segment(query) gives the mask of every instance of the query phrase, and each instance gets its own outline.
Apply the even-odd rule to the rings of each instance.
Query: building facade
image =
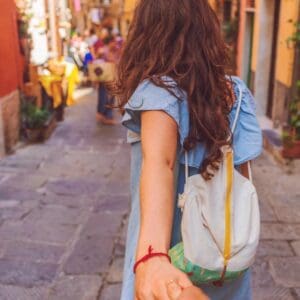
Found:
[[[299,66],[299,56],[293,44],[288,41],[296,29],[295,22],[299,22],[300,8],[300,0],[241,0],[240,5],[240,14],[237,65],[237,74],[246,81],[254,93],[258,104],[258,112],[265,120],[264,124],[268,126],[278,128],[282,126],[287,122],[289,113],[289,104],[293,96],[293,92]]]
[[[123,9],[121,21],[121,31],[123,36],[126,36],[132,19],[137,2],[137,0],[124,0],[123,5]]]
[[[300,8],[300,0],[209,0],[212,7],[217,11],[223,25],[226,31],[226,26],[238,26],[230,29],[238,32],[236,47],[232,43],[233,51],[234,67],[235,71],[249,86],[255,95],[258,103],[258,113],[269,127],[280,127],[287,122],[289,113],[289,103],[292,98],[297,75],[297,69],[299,73],[299,55],[291,43],[288,42],[289,37],[295,32],[295,22],[299,22]],[[126,32],[131,21],[137,0],[125,0],[123,14],[123,32]],[[238,22],[230,22],[237,17]]]
[[[1,44],[0,51],[0,155],[1,155],[12,150],[19,138],[19,131],[20,121],[19,112],[20,108],[19,101],[19,93],[18,89],[22,84],[23,69],[24,59],[21,53],[21,46],[19,40],[17,24],[17,12],[14,0],[0,0],[0,46]]]

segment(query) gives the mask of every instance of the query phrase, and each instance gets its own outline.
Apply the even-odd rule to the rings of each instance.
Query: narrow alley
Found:
[[[91,89],[80,90],[82,95],[77,104],[68,108],[64,122],[60,123],[53,135],[46,143],[29,145],[0,161],[0,300],[119,300],[127,218],[129,211],[129,148],[125,141],[126,131],[120,126],[98,126],[95,121],[96,95]],[[275,163],[265,152],[254,164],[254,177],[260,197],[262,220],[262,239],[256,263],[253,269],[254,300],[295,300],[300,298],[300,209],[299,174],[290,175]]]

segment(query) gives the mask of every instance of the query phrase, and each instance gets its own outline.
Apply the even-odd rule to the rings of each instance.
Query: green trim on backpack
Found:
[[[192,263],[184,257],[184,251],[183,242],[179,243],[169,250],[169,256],[171,257],[172,263],[175,267],[179,269],[183,272],[187,274],[194,285],[198,285],[206,283],[213,282],[220,280],[220,271],[214,271],[202,268]],[[243,274],[248,269],[241,271],[226,271],[225,280],[233,280],[237,278]]]

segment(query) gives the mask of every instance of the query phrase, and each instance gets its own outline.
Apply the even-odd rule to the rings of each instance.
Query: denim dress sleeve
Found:
[[[184,140],[188,132],[188,111],[184,93],[175,86],[172,81],[169,81],[172,93],[163,88],[157,86],[149,80],[144,80],[137,88],[125,106],[125,113],[122,120],[122,124],[129,129],[127,138],[129,143],[140,141],[141,121],[141,112],[146,111],[152,111],[156,110],[163,111],[173,118],[177,124],[180,138],[180,144],[183,145]]]
[[[184,141],[189,132],[189,114],[186,94],[176,86],[175,82],[170,79],[165,79],[173,85],[171,93],[165,89],[157,86],[148,80],[143,81],[136,90],[125,106],[125,113],[122,121],[123,125],[129,129],[127,138],[129,143],[140,141],[141,119],[141,112],[149,110],[160,110],[165,112],[173,118],[177,122],[180,141],[179,157],[180,163],[185,164],[185,158],[183,148]],[[241,107],[236,128],[234,132],[233,143],[235,165],[239,165],[249,160],[252,160],[260,155],[262,148],[262,133],[256,117],[255,101],[251,93],[244,82],[237,77],[233,76],[234,90],[237,100],[241,92],[242,99]],[[188,156],[188,166],[199,169],[206,155],[206,149],[204,143],[198,143],[195,148],[189,151]],[[236,101],[229,115],[231,126],[236,115],[238,103]]]
[[[234,89],[237,99],[240,92],[242,93],[242,99],[241,108],[236,128],[234,132],[233,139],[233,144],[235,165],[239,165],[247,161],[252,160],[259,156],[261,154],[263,146],[262,136],[262,132],[257,119],[256,114],[256,107],[255,100],[252,94],[246,85],[242,80],[237,77],[232,77],[234,84]],[[232,124],[237,111],[238,102],[236,101],[230,114],[230,120]]]

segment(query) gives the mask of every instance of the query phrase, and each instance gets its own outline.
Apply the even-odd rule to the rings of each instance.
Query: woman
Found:
[[[116,125],[117,123],[113,118],[112,104],[113,100],[107,92],[106,83],[112,81],[114,77],[114,66],[117,61],[117,57],[111,53],[111,43],[113,43],[114,37],[110,35],[108,29],[103,29],[102,37],[103,39],[103,46],[98,49],[98,58],[95,62],[95,64],[100,63],[96,70],[98,69],[99,75],[103,78],[98,84],[98,101],[96,119],[99,122],[106,125]]]
[[[122,123],[128,128],[128,140],[132,147],[131,178],[132,207],[129,222],[122,294],[121,300],[184,299],[204,299],[199,289],[197,294],[187,275],[173,267],[166,255],[171,246],[180,242],[180,210],[176,208],[177,195],[183,191],[184,183],[184,150],[188,150],[189,171],[191,175],[200,173],[207,178],[206,168],[216,170],[218,161],[222,158],[220,148],[231,143],[235,152],[235,166],[240,167],[260,154],[262,145],[261,133],[255,115],[254,101],[249,91],[243,82],[237,78],[230,78],[225,75],[227,60],[226,47],[221,37],[220,26],[216,16],[206,0],[158,0],[154,1],[140,0],[134,17],[119,65],[114,93],[125,112]],[[210,299],[251,300],[250,274],[247,272],[236,280],[219,287],[209,284],[200,287]],[[231,125],[237,109],[236,97],[239,90],[243,92],[239,120],[232,141],[228,141]]]

